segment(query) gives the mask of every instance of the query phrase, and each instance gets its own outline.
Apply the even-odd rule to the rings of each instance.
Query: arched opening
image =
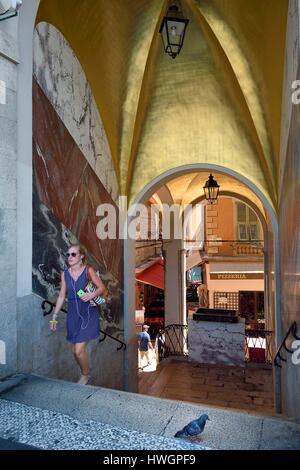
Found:
[[[278,322],[280,326],[280,319],[278,298],[279,292],[273,288],[275,281],[278,289],[278,278],[275,279],[276,267],[278,260],[276,253],[278,243],[277,236],[277,221],[272,209],[262,194],[248,181],[230,170],[224,168],[199,164],[184,167],[180,167],[163,175],[155,181],[149,184],[134,202],[142,203],[148,200],[151,195],[162,187],[169,187],[168,184],[171,180],[179,179],[181,175],[187,175],[193,172],[201,172],[214,171],[217,178],[224,175],[243,184],[246,189],[252,191],[247,194],[241,194],[230,189],[230,186],[223,188],[219,197],[238,201],[241,203],[258,218],[262,227],[264,246],[264,254],[261,258],[262,267],[259,275],[264,278],[264,286],[265,308],[268,328],[272,328],[272,330],[275,334],[273,348],[275,348],[281,333],[278,329]],[[186,277],[181,275],[180,290],[171,293],[174,307],[174,297],[177,297],[177,320],[175,315],[173,323],[184,323],[186,316],[185,289],[185,283]],[[130,291],[130,284],[132,289],[134,281],[129,268],[127,265],[127,281],[125,291],[125,305],[130,306],[133,312],[136,306],[128,294]],[[274,384],[276,408],[278,406],[277,401],[278,379],[274,376]],[[127,240],[127,247],[134,253],[135,242],[131,240]],[[166,312],[168,311],[168,297],[171,294],[166,291],[165,298]],[[202,195],[197,197],[190,200],[194,204],[203,199]],[[257,254],[257,251],[250,247],[247,254]],[[167,312],[164,318],[167,324],[170,317]],[[271,362],[271,352],[267,361]],[[127,325],[129,325],[130,320],[127,316]],[[251,272],[246,277],[251,279]],[[182,254],[185,248],[181,246]],[[185,197],[185,201],[188,202],[188,197]],[[257,298],[259,294],[254,291]],[[134,270],[133,263],[130,267]]]
[[[19,80],[20,87],[18,96],[19,104],[19,154],[21,157],[19,163],[19,175],[23,175],[20,181],[30,181],[32,172],[31,159],[32,154],[31,141],[31,97],[30,93],[32,76],[31,62],[32,64],[32,51],[28,44],[32,42],[32,34],[39,1],[24,5],[20,13],[20,28],[21,62]],[[19,193],[18,198],[19,207],[18,212],[19,221],[18,226],[19,233],[18,240],[18,294],[20,297],[28,295],[32,292],[31,285],[31,270],[32,266],[31,257],[32,250],[31,246],[32,228],[30,222],[32,217],[30,201],[31,199],[31,192],[25,184],[19,183],[18,188]],[[261,193],[257,189],[257,192],[264,202],[267,209],[269,229],[268,234],[274,234],[274,244],[275,262],[279,263],[278,250],[277,227],[276,217],[273,211]],[[278,281],[279,271],[277,263],[274,273],[276,280],[275,299],[274,303],[277,313],[276,318],[276,331],[277,339],[281,337],[281,318],[279,311],[280,285]],[[206,165],[206,169],[211,169],[218,172],[218,167]],[[157,180],[153,180],[152,187],[149,191],[149,196],[153,189]],[[193,171],[197,168],[201,168],[201,165],[195,165],[195,168],[187,171]],[[127,309],[129,305],[129,301],[125,296]],[[142,198],[147,188],[140,194]],[[131,248],[127,247],[125,253],[129,252]],[[29,177],[24,179],[24,173]],[[133,380],[133,389],[135,389],[135,383]],[[128,366],[125,360],[125,369]],[[167,172],[164,177],[168,178]],[[241,175],[239,179],[244,179]],[[128,261],[127,253],[125,257]],[[248,180],[247,184],[251,185]],[[162,184],[162,180],[158,186]]]
[[[298,305],[297,284],[298,280],[297,257],[297,203],[297,186],[295,182],[298,168],[293,147],[296,135],[297,113],[290,100],[290,87],[292,80],[288,73],[284,85],[282,84],[286,25],[286,18],[284,13],[288,2],[277,2],[275,17],[276,23],[269,21],[269,13],[262,8],[254,14],[255,7],[249,2],[253,10],[246,8],[242,16],[237,2],[234,10],[223,11],[224,15],[221,22],[217,6],[210,7],[204,4],[193,7],[194,16],[205,33],[199,37],[205,39],[214,56],[220,56],[215,68],[211,68],[211,62],[202,60],[204,51],[208,58],[207,47],[197,51],[200,66],[208,64],[207,70],[212,72],[217,79],[211,88],[212,80],[199,68],[200,74],[195,73],[196,69],[190,70],[193,77],[205,78],[205,84],[209,83],[209,89],[202,87],[198,98],[201,106],[209,90],[214,100],[217,117],[209,113],[201,113],[203,121],[199,124],[199,106],[194,113],[186,106],[189,102],[194,106],[194,99],[199,89],[199,82],[195,80],[192,88],[190,78],[187,74],[185,82],[191,94],[186,94],[181,88],[177,94],[184,98],[181,103],[187,107],[182,119],[178,119],[178,126],[172,126],[174,139],[171,150],[159,137],[167,135],[166,128],[163,129],[164,114],[160,112],[161,120],[157,120],[157,134],[149,133],[147,144],[138,153],[135,145],[141,136],[139,125],[134,133],[133,145],[128,140],[132,153],[130,157],[126,154],[121,163],[123,178],[123,188],[131,188],[133,194],[140,193],[139,199],[145,193],[141,189],[147,180],[155,182],[154,177],[172,166],[172,162],[166,161],[167,152],[176,163],[186,161],[197,161],[200,153],[211,156],[206,150],[213,147],[214,141],[219,135],[220,141],[216,147],[212,161],[216,163],[220,162],[220,150],[226,148],[227,161],[231,161],[234,169],[241,174],[247,174],[248,168],[253,171],[249,177],[250,181],[255,181],[259,188],[265,188],[274,204],[280,215],[280,225],[282,256],[282,298],[285,333],[293,320],[298,321]],[[13,303],[18,316],[14,322],[13,347],[15,347],[15,336],[16,328],[20,328],[19,340],[21,341],[26,324],[33,324],[36,318],[32,312],[36,313],[37,307],[32,300],[32,191],[31,187],[32,175],[32,38],[37,12],[40,4],[39,0],[33,0],[24,3],[18,17],[9,24],[2,23],[1,28],[16,38],[18,29],[18,37],[15,46],[19,46],[19,56],[15,55],[12,61],[17,71],[17,107],[16,116],[13,120],[18,136],[14,143],[16,147],[12,154],[17,155],[14,174],[17,175],[16,194],[17,203],[16,218],[9,228],[13,245],[17,247],[16,257],[13,249],[8,251],[14,260],[13,272],[17,274],[11,277],[11,285],[16,286],[17,296]],[[281,295],[279,256],[278,231],[275,210],[267,204],[261,193],[257,192],[267,210],[266,214],[268,245],[275,247],[268,259],[271,267],[269,271],[271,279],[267,283],[274,306],[276,326],[276,345],[281,341],[281,322],[280,301]],[[198,128],[202,128],[208,116],[211,126],[206,128],[206,135],[210,137],[209,143],[203,134],[201,153],[197,139],[188,139],[196,144],[193,152],[185,152],[184,160],[180,160],[188,140],[181,139],[180,129],[184,119],[195,136]],[[78,22],[73,22],[73,16],[67,15],[59,3],[51,0],[48,4],[52,18],[56,18],[59,28],[63,24],[67,28],[72,22],[76,37]],[[115,96],[116,84],[127,83],[124,79],[124,68],[115,66],[116,60],[111,62],[113,70],[120,80],[116,82],[107,74],[107,79],[111,84],[110,93],[103,87],[103,92],[107,97],[106,105],[109,112],[112,101],[111,97]],[[28,347],[22,343],[18,354],[20,362],[11,359],[11,371],[18,370],[32,371],[31,354],[24,354],[23,346]],[[288,46],[294,42],[298,34],[298,10],[292,5],[293,15],[289,15],[288,32]],[[288,386],[286,393],[287,409],[291,416],[298,416],[296,386]],[[153,56],[157,49],[151,46],[150,63],[147,72],[151,69],[149,80],[143,80],[143,67],[137,66],[142,72],[138,75],[140,83],[153,85],[153,78],[158,75],[154,63]],[[130,81],[131,96],[142,97],[140,106],[135,107],[141,111],[146,109],[144,97],[148,97],[149,88],[142,89],[143,93],[136,93],[138,80]],[[192,40],[187,45],[186,51],[193,55],[186,55],[188,64],[191,65],[190,57],[195,58],[192,43],[201,46],[206,41],[197,40],[194,24]],[[282,371],[284,384],[291,383],[295,385],[297,374],[292,364],[288,372]],[[162,93],[158,98],[152,116],[159,116],[158,108],[168,109],[169,102]],[[151,161],[154,155],[160,155],[164,165],[152,166],[153,171],[141,177],[141,168],[151,168]],[[172,88],[176,83],[177,77],[182,75],[182,70],[179,66],[175,75],[173,63],[167,67],[169,74],[164,76],[169,79],[173,77]],[[225,120],[233,132],[227,142],[223,141],[222,133]],[[232,144],[237,129],[245,128],[241,136],[240,143],[232,148]],[[133,122],[143,122],[145,117],[142,113],[135,113],[135,109],[131,113]],[[157,82],[166,89],[173,104],[174,97],[165,86],[161,73]],[[151,37],[146,36],[147,47],[141,46],[145,51],[144,64],[146,63]],[[230,25],[229,11],[233,14],[231,19],[240,19],[236,23],[237,28],[234,32]],[[291,47],[286,47],[286,59],[287,71],[291,62],[290,53]],[[111,129],[121,129],[113,125],[122,121],[115,119],[116,114],[111,114]],[[282,147],[282,156],[279,149],[280,139],[280,123],[281,117],[283,130]],[[261,34],[253,44],[253,24]],[[132,24],[137,24],[138,14],[131,22],[127,22],[128,31],[132,32]],[[285,192],[282,188],[278,189],[276,184],[278,180],[291,190]],[[94,28],[98,31],[103,30],[108,45],[111,37],[104,28]],[[130,325],[126,325],[127,336],[131,342],[133,337]],[[244,158],[247,145],[243,145],[248,139],[251,134],[248,152],[248,160]],[[89,10],[89,20],[93,17],[96,25],[98,18],[94,14],[95,10]],[[228,120],[228,115],[223,111],[230,110],[237,119]],[[130,247],[126,246],[125,257],[130,264]],[[297,65],[295,62],[292,73],[293,79],[297,79]],[[128,363],[127,358],[124,363],[125,374],[129,379]],[[239,47],[241,37],[244,37],[245,30],[245,49]],[[93,75],[98,79],[99,67],[95,66]],[[115,56],[124,57],[123,50],[118,49]],[[205,105],[205,111],[213,109],[208,100]],[[160,72],[165,71],[162,57],[160,61]],[[283,106],[281,98],[283,87],[286,91]],[[227,95],[231,95],[235,88],[235,99],[229,100]],[[128,387],[136,390],[136,379]],[[126,309],[132,306],[126,295]],[[131,184],[135,166],[136,172],[134,185]],[[173,117],[181,116],[174,107]],[[140,64],[139,61],[129,60],[128,64]],[[126,136],[126,130],[130,128],[130,121],[123,133],[118,133]],[[116,108],[123,109],[119,101],[116,101]],[[155,22],[146,21],[155,30]],[[121,40],[124,47],[128,47],[128,41]],[[135,347],[135,338],[128,348]],[[207,169],[218,169],[207,164]],[[118,87],[118,96],[124,96]],[[235,166],[235,160],[244,164]],[[89,27],[89,21],[86,21],[86,31]],[[272,37],[272,41],[265,41],[267,37]],[[191,127],[191,115],[195,118]],[[280,404],[280,392],[276,401]],[[214,11],[214,15],[210,15],[210,8]],[[221,83],[226,84],[227,93]],[[244,126],[240,126],[243,115]],[[178,142],[182,141],[182,147],[178,147]],[[228,43],[235,46],[228,49]],[[120,18],[116,15],[116,25]],[[85,44],[81,47],[85,54]],[[13,157],[6,160],[12,163]],[[61,19],[68,18],[64,24]],[[235,41],[228,41],[229,36]],[[238,160],[239,155],[243,155],[242,159]],[[219,30],[221,23],[225,26]],[[78,42],[82,44],[79,34]],[[126,174],[129,165],[131,170]],[[159,16],[161,8],[157,8]],[[81,10],[79,12],[77,18],[81,16]],[[250,79],[248,71],[252,71]],[[136,48],[137,56],[140,49]],[[243,63],[242,70],[238,67]],[[271,54],[275,49],[277,54]],[[123,66],[127,61],[121,61]],[[10,356],[15,358],[17,353]],[[220,94],[216,96],[216,89]],[[30,360],[23,360],[24,356]],[[226,73],[220,74],[223,69]],[[90,60],[91,67],[94,62]],[[168,118],[167,125],[170,130]],[[117,146],[115,138],[115,151]],[[258,83],[263,86],[257,87]]]

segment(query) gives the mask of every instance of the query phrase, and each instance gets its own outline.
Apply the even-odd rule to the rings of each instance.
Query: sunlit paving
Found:
[[[176,400],[227,408],[243,410],[254,413],[270,415],[275,415],[273,393],[272,369],[268,368],[246,367],[246,369],[225,366],[201,365],[173,358],[169,359],[160,364],[148,366],[139,375],[139,392],[148,395]]]

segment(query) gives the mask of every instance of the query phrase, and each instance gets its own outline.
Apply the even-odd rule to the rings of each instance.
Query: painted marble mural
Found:
[[[109,146],[104,129],[91,89],[80,64],[72,49],[59,31],[52,25],[42,22],[36,26],[33,43],[34,55],[34,77],[73,138],[75,142],[113,200],[117,203],[118,193],[118,186]]]
[[[122,243],[118,240],[99,240],[96,234],[96,227],[99,220],[96,215],[96,208],[103,203],[110,203],[117,207],[118,188],[106,136],[90,88],[79,63],[65,40],[55,28],[44,23],[37,26],[34,51],[33,110],[33,248],[33,291],[41,297],[54,301],[57,295],[60,282],[60,273],[65,267],[65,253],[69,245],[80,241],[86,248],[89,254],[88,263],[96,268],[108,289],[110,300],[101,310],[102,318],[102,329],[115,336],[122,336],[123,325],[122,312]]]

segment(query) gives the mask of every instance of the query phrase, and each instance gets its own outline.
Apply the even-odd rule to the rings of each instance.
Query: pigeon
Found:
[[[184,429],[177,431],[174,437],[193,437],[198,435],[202,433],[204,429],[207,420],[210,420],[207,414],[202,414],[199,418],[192,421],[182,428]]]

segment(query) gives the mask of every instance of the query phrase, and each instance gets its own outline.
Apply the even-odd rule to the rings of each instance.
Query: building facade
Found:
[[[209,295],[209,307],[214,308],[220,308],[238,310],[247,321],[257,322],[259,316],[264,318],[264,261],[263,250],[264,244],[262,228],[258,218],[251,208],[244,203],[230,198],[220,198],[215,205],[205,205],[206,241],[205,248],[202,257],[204,261],[206,285]]]

